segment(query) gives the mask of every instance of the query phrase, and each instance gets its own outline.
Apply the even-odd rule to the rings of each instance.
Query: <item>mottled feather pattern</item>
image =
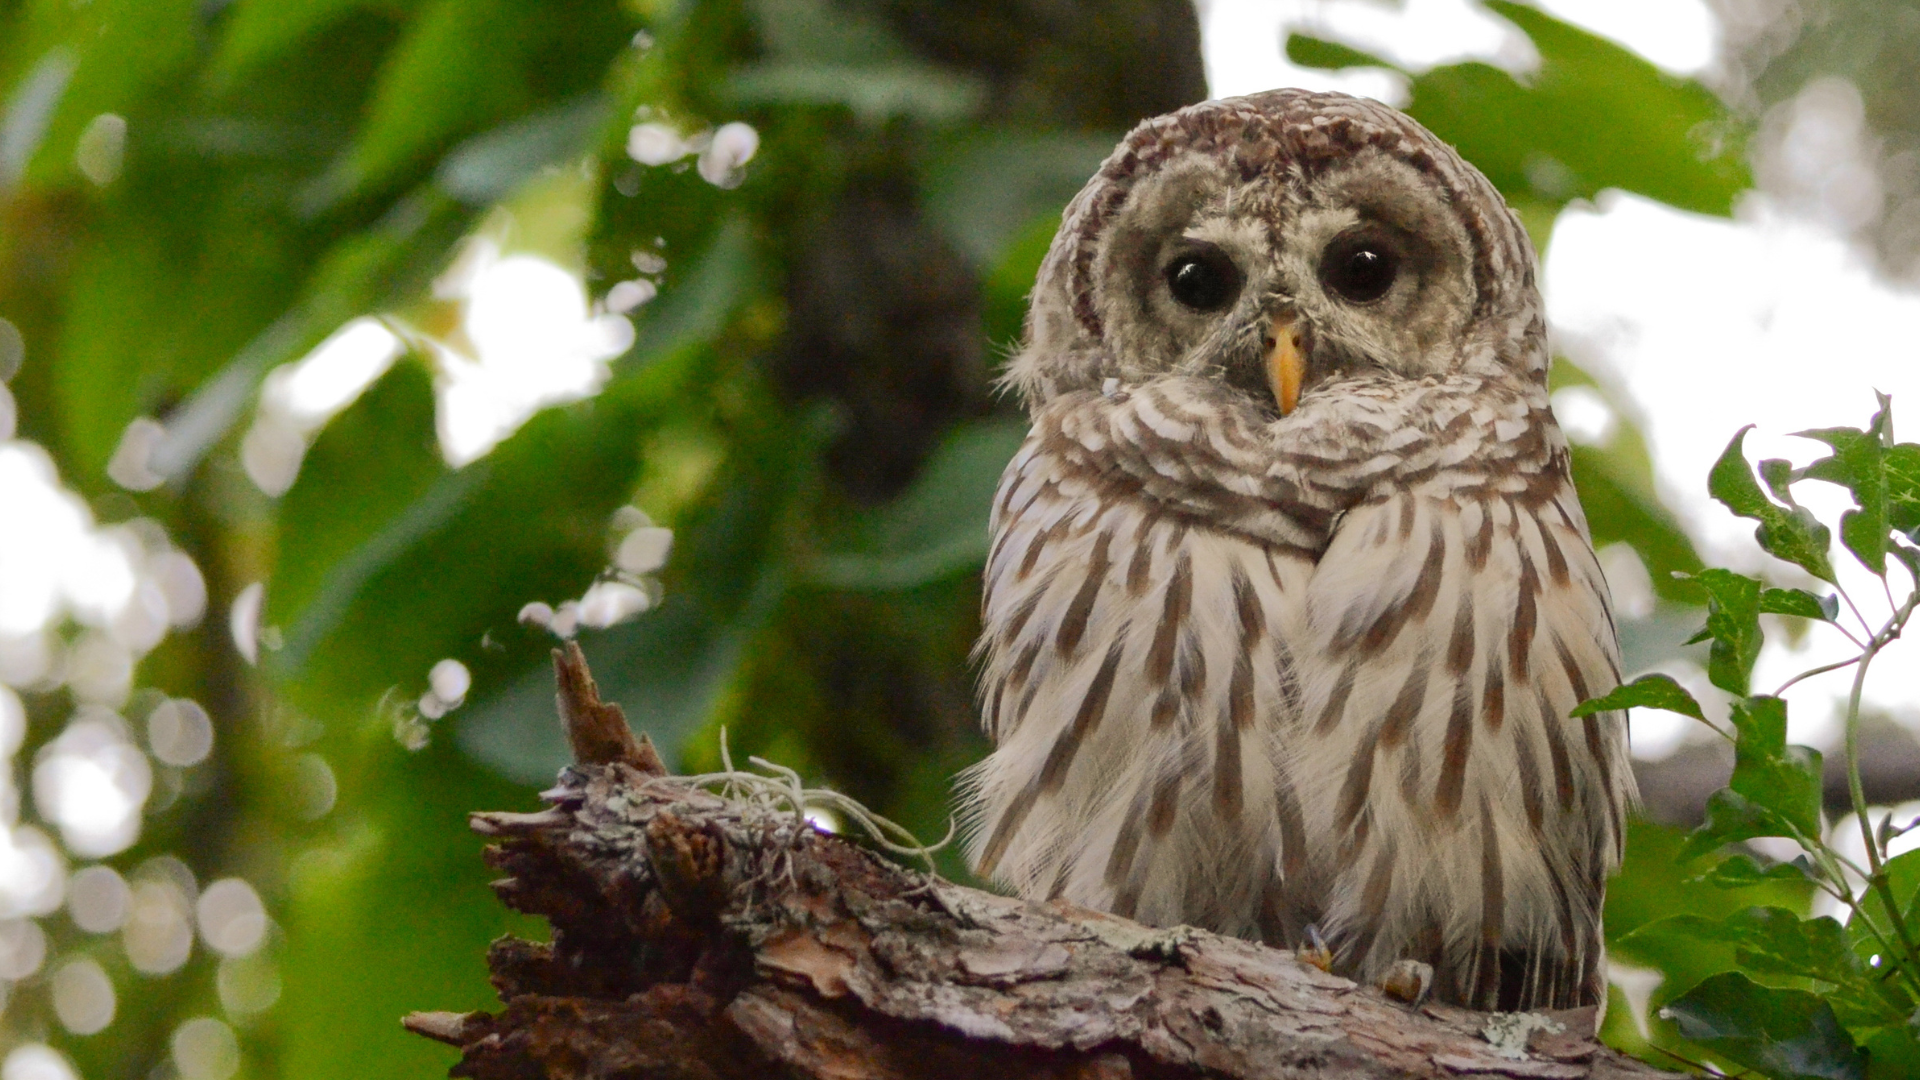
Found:
[[[975,860],[1026,896],[1059,896],[1162,925],[1186,922],[1288,945],[1311,923],[1339,948],[1343,969],[1374,978],[1421,940],[1438,974],[1488,1006],[1502,952],[1535,957],[1524,1000],[1544,1006],[1590,999],[1601,962],[1591,884],[1617,865],[1631,783],[1620,715],[1568,721],[1571,705],[1619,681],[1607,592],[1568,481],[1565,450],[1540,394],[1511,394],[1472,376],[1366,389],[1337,408],[1306,408],[1281,421],[1232,415],[1209,382],[1176,377],[1108,394],[1068,395],[1048,404],[1002,482],[986,579],[983,685],[995,688],[987,722],[998,751],[969,775]],[[1419,838],[1418,852],[1396,852],[1381,837]]]
[[[1322,934],[1340,971],[1371,983],[1402,958],[1431,963],[1441,999],[1484,1008],[1554,1008],[1605,1002],[1600,908],[1634,794],[1622,714],[1569,719],[1574,704],[1616,686],[1622,676],[1608,594],[1571,482],[1567,448],[1547,406],[1545,326],[1526,233],[1484,178],[1411,120],[1382,105],[1334,95],[1279,91],[1196,106],[1138,127],[1070,206],[1035,291],[1027,344],[1007,376],[1031,408],[1033,431],[1006,471],[994,506],[980,645],[983,722],[997,749],[962,778],[970,855],[977,869],[1032,899],[1062,898],[1160,925],[1190,924],[1293,947]],[[1462,237],[1461,321],[1429,358],[1354,354],[1355,343],[1426,338],[1354,335],[1287,415],[1224,374],[1232,356],[1141,354],[1139,342],[1161,340],[1108,233],[1130,213],[1197,213],[1129,201],[1143,180],[1203,157],[1196,175],[1226,186],[1217,214],[1323,216],[1347,188],[1315,178],[1381,152],[1399,162],[1362,183],[1428,185],[1412,204],[1456,217],[1433,235]],[[1265,298],[1292,305],[1304,290],[1297,274]],[[1280,220],[1266,249],[1272,261],[1287,239]],[[1323,304],[1317,318],[1351,318]]]

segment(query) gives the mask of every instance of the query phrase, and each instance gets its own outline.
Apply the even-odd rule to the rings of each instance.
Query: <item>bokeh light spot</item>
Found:
[[[77,870],[68,881],[66,901],[69,915],[77,926],[90,933],[103,934],[119,930],[127,919],[131,893],[126,880],[113,868],[103,865],[93,865]]]
[[[263,940],[268,924],[266,912],[255,890],[245,880],[229,878],[210,883],[200,895],[197,905],[198,922],[202,939],[215,951],[226,956],[245,956],[255,951]]]
[[[59,1052],[42,1043],[27,1043],[13,1048],[0,1066],[0,1080],[78,1080],[78,1074]]]
[[[93,959],[84,957],[65,964],[52,977],[51,986],[54,1009],[63,1026],[76,1035],[92,1035],[108,1027],[114,1018],[116,1007],[116,996],[113,984],[102,967]]]
[[[76,854],[93,858],[114,854],[131,845],[140,833],[142,809],[151,790],[152,773],[146,755],[128,741],[123,720],[103,707],[82,708],[62,734],[41,749],[33,774],[34,799],[41,816],[60,828],[63,841]]]
[[[22,919],[0,923],[0,978],[17,981],[28,978],[37,972],[45,961],[48,945],[45,933],[35,921]]]
[[[220,1020],[209,1017],[196,1017],[181,1024],[175,1031],[171,1040],[171,1050],[173,1061],[183,1080],[227,1080],[239,1070],[240,1052],[238,1042],[231,1028]]]
[[[166,764],[178,767],[189,767],[203,761],[211,751],[214,738],[214,729],[206,710],[191,699],[170,699],[153,708],[146,720],[148,743],[155,758]]]

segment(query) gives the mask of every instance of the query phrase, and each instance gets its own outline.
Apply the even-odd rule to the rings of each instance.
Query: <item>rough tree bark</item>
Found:
[[[957,886],[899,867],[764,800],[730,800],[669,775],[647,740],[635,740],[617,706],[601,703],[577,647],[556,653],[560,711],[579,764],[565,769],[540,813],[475,813],[474,829],[499,839],[487,859],[507,875],[494,886],[507,905],[552,922],[552,945],[503,937],[488,958],[505,1009],[497,1013],[413,1013],[407,1028],[462,1050],[452,1075],[494,1080],[534,1078],[890,1078],[1371,1077],[1653,1078],[1666,1075],[1592,1041],[1592,1010],[1515,1019],[1432,1005],[1412,1007],[1301,962],[1289,953],[1184,927],[1163,931],[1067,904],[1032,904]]]

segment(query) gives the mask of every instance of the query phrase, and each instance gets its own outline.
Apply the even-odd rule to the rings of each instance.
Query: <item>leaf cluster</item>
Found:
[[[1667,1001],[1661,1013],[1688,1042],[1761,1075],[1779,1078],[1905,1076],[1920,1068],[1920,1044],[1911,1021],[1920,1002],[1920,950],[1916,950],[1920,852],[1893,855],[1889,845],[1900,832],[1887,813],[1875,830],[1860,790],[1858,751],[1860,690],[1872,661],[1900,636],[1920,597],[1920,551],[1913,542],[1920,477],[1913,468],[1920,445],[1894,442],[1889,401],[1885,397],[1865,429],[1829,428],[1800,433],[1831,451],[1803,469],[1774,458],[1750,464],[1740,430],[1712,469],[1708,489],[1731,513],[1758,522],[1754,538],[1763,550],[1832,588],[1833,593],[1765,586],[1758,579],[1716,567],[1689,577],[1706,598],[1706,623],[1693,640],[1710,642],[1708,679],[1732,698],[1722,734],[1734,743],[1735,765],[1727,786],[1710,797],[1704,821],[1675,853],[1682,862],[1713,857],[1700,881],[1725,890],[1745,890],[1776,883],[1807,883],[1831,899],[1849,918],[1809,917],[1779,906],[1744,907],[1719,916],[1675,915],[1638,926],[1617,942],[1623,951],[1659,953],[1664,940],[1726,950],[1726,968]],[[1787,688],[1809,675],[1850,668],[1855,678],[1847,715],[1846,771],[1867,859],[1861,866],[1836,847],[1822,813],[1823,756],[1817,750],[1787,743]],[[1752,671],[1764,640],[1763,613],[1832,623],[1858,647],[1854,656],[1805,672],[1771,694],[1752,692]],[[1857,563],[1882,583],[1888,611],[1882,623],[1868,622],[1841,582],[1829,555],[1833,531],[1795,499],[1795,487],[1808,481],[1839,485],[1853,500],[1838,522],[1841,542]],[[1580,706],[1575,715],[1629,707],[1665,709],[1707,722],[1703,706],[1671,676],[1651,673]],[[1762,862],[1740,845],[1759,838],[1783,838],[1802,850],[1791,862]],[[1888,579],[1889,558],[1908,570],[1904,599]]]

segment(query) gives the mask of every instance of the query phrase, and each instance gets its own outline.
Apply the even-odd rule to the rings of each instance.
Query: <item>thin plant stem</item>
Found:
[[[1847,667],[1860,662],[1860,657],[1856,656],[1801,672],[1786,681],[1774,692],[1773,696],[1778,697],[1783,695],[1785,691],[1804,679]]]
[[[1872,642],[1876,636],[1871,623],[1865,617],[1845,587],[1835,581],[1834,586],[1836,591],[1859,622],[1868,639],[1867,643],[1863,644],[1856,641],[1863,648],[1870,648]]]
[[[1912,961],[1920,957],[1902,911],[1892,891],[1867,809],[1859,759],[1860,706],[1866,675],[1877,652],[1899,635],[1920,593],[1916,593],[1905,606],[1895,612],[1885,627],[1871,638],[1857,665],[1848,701],[1845,728],[1845,746],[1849,795],[1865,848],[1870,872],[1867,878],[1868,887],[1880,897],[1892,930],[1902,946],[1909,963],[1900,966],[1908,970],[1909,980],[1920,986],[1920,972],[1912,972]],[[1873,922],[1869,917],[1866,924],[1871,927]],[[1864,910],[1855,908],[1864,917]]]

